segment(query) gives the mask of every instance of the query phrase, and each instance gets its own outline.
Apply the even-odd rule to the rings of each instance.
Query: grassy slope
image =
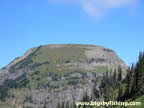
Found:
[[[77,62],[81,60],[81,61],[85,61],[86,60],[86,56],[84,54],[85,48],[79,48],[74,46],[70,46],[58,48],[52,48],[48,46],[44,46],[42,47],[41,47],[39,51],[36,52],[36,55],[38,56],[33,57],[33,60],[36,62],[41,62],[41,63],[46,61],[47,60],[53,63],[64,63],[64,61],[68,60],[72,60],[73,62]]]
[[[72,72],[73,69],[71,69],[67,68],[66,62],[73,63],[84,63],[88,61],[88,59],[85,55],[86,45],[85,46],[75,45],[70,45],[66,46],[57,48],[53,48],[49,46],[43,46],[38,49],[31,57],[27,58],[29,61],[31,58],[32,62],[29,63],[28,66],[33,68],[33,72],[31,73],[29,73],[29,77],[30,83],[28,86],[33,88],[37,88],[38,84],[45,84],[45,82],[50,83],[48,82],[55,83],[55,82],[56,81],[48,80],[47,77],[49,76],[55,78],[60,78],[64,76],[65,75],[67,75]],[[103,67],[97,67],[95,70],[95,72],[102,72],[106,71],[107,68],[102,66]],[[68,82],[66,81],[62,81],[60,82],[56,82],[59,85],[64,85]],[[83,70],[79,69],[76,71],[81,72],[87,72],[87,70]],[[21,67],[22,62],[21,64],[18,64],[17,68],[20,67]],[[72,66],[70,65],[69,65],[70,67]],[[39,65],[34,65],[37,64]],[[60,66],[57,66],[58,65]]]
[[[129,106],[126,108],[144,108],[144,95],[142,96],[141,96],[137,98],[134,100],[133,101],[137,102],[141,102],[143,104],[139,106]]]
[[[83,62],[87,62],[88,60],[84,53],[85,53],[85,45],[84,47],[80,47],[73,45],[71,45],[67,47],[55,48],[51,48],[48,46],[43,46],[38,49],[35,53],[16,65],[15,66],[16,70],[17,69],[24,66],[33,68],[33,72],[32,72],[28,74],[29,84],[26,86],[29,88],[37,88],[38,86],[38,85],[50,83],[54,85],[62,86],[66,86],[68,82],[67,80],[63,81],[56,81],[52,79],[48,80],[48,76],[55,77],[55,76],[57,77],[68,76],[70,80],[74,80],[80,82],[80,80],[79,79],[71,78],[69,77],[72,71],[72,69],[65,68],[68,66],[60,65],[62,64],[66,64],[67,61],[71,63],[72,62],[76,62],[78,63]],[[1,102],[0,104],[2,108],[8,108],[9,104],[9,101],[10,103],[11,99],[6,99],[8,100],[4,103],[2,104]],[[99,67],[94,70],[97,72],[102,72],[106,70],[108,68],[104,67]],[[80,70],[80,69],[75,71],[76,73],[80,73],[83,74],[87,72],[86,70]],[[17,95],[19,93],[21,93],[19,89],[14,89],[17,93],[11,93],[13,94],[15,94],[15,97],[20,96],[21,95]],[[59,68],[58,69],[57,64],[60,64]],[[23,94],[22,93],[21,96],[22,96],[26,96]],[[35,64],[39,64],[35,66],[34,66]],[[40,64],[42,65],[39,65]]]

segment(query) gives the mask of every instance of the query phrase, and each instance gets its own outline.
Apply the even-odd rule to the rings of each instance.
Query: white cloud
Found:
[[[79,4],[86,13],[87,15],[95,17],[97,19],[98,19],[102,18],[109,9],[118,8],[127,8],[132,7],[136,5],[141,1],[139,0],[49,0],[56,3],[74,3],[72,4],[76,3]]]

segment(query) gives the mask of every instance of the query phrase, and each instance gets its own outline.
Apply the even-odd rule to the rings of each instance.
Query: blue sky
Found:
[[[0,56],[0,68],[6,65],[10,62],[15,58],[24,54],[26,50],[32,47],[49,44],[66,44],[70,43],[79,44],[91,44],[104,46],[114,50],[125,62],[128,65],[136,61],[139,51],[144,51],[144,12],[144,4],[142,0],[130,0],[134,2],[133,3],[129,0],[125,0],[126,2],[123,0],[116,0],[119,2],[114,2],[114,0],[107,0],[111,2],[107,3],[103,0],[100,4],[104,5],[97,6],[99,0],[91,0],[90,3],[85,0],[66,0],[68,1],[62,0],[0,0],[0,47],[1,51]]]

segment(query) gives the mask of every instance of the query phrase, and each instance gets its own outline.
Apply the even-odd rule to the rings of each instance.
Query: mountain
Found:
[[[56,108],[59,102],[60,104],[64,103],[68,103],[68,106],[73,106],[75,102],[83,100],[84,96],[87,95],[92,99],[99,100],[104,100],[104,93],[101,87],[101,82],[104,75],[108,70],[112,76],[115,70],[118,70],[118,67],[121,67],[122,71],[122,79],[126,75],[126,71],[127,67],[125,64],[117,55],[113,50],[100,46],[90,45],[68,44],[58,44],[56,45],[46,45],[33,48],[29,49],[23,56],[17,58],[8,65],[0,70],[0,88],[1,86],[0,93],[0,108]],[[96,96],[92,93],[95,92]]]

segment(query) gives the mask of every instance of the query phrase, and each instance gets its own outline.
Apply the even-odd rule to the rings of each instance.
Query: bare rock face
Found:
[[[17,108],[22,108],[26,106],[29,106],[33,108],[43,108],[44,105],[48,108],[56,108],[57,103],[69,102],[70,105],[73,105],[74,102],[81,101],[86,93],[89,97],[101,100],[103,100],[103,95],[100,89],[100,85],[101,79],[103,75],[107,70],[111,70],[112,75],[115,68],[116,70],[118,66],[121,66],[123,71],[123,76],[125,75],[127,67],[122,60],[118,57],[114,51],[100,46],[90,45],[67,44],[63,45],[52,45],[42,46],[35,48],[30,49],[22,56],[18,58],[13,61],[7,66],[0,70],[0,86],[5,86],[10,89],[6,92],[12,97],[6,98],[5,102],[0,101],[0,105],[4,107],[1,108],[11,108],[15,106]],[[95,88],[98,92],[99,96],[97,97],[93,95],[93,91]],[[14,86],[9,86],[12,85]]]

